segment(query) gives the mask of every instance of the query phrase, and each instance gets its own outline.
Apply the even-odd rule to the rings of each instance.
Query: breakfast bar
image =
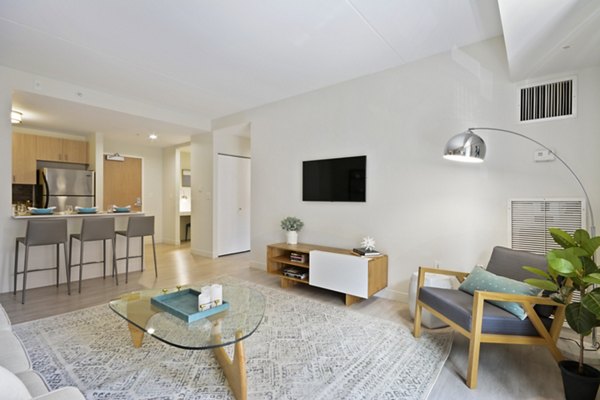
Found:
[[[93,213],[59,212],[50,214],[32,215],[28,212],[21,215],[15,215],[11,218],[16,221],[23,221],[17,232],[17,236],[25,236],[27,228],[27,222],[35,220],[66,220],[68,235],[80,233],[83,220],[89,218],[95,219],[105,217],[115,217],[115,231],[127,230],[129,217],[145,216],[145,212],[108,212],[103,211]],[[29,265],[34,269],[56,263],[57,255],[56,246],[36,246],[30,248]],[[27,288],[56,285],[56,270],[36,272],[27,276]],[[94,261],[102,259],[103,246],[101,242],[91,242],[85,244],[84,262]],[[83,275],[83,280],[103,276],[103,263],[86,265]],[[124,258],[126,245],[125,239],[118,234],[116,246],[117,251],[116,258]],[[67,280],[67,269],[64,263],[64,258],[61,250],[59,273],[59,282],[64,284]],[[130,254],[141,254],[142,250],[138,241],[130,241]],[[140,259],[131,259],[129,266],[129,271],[137,271],[141,269]],[[74,240],[71,251],[73,255],[79,254],[80,241]],[[120,274],[125,272],[125,262],[120,260],[117,264],[117,270]],[[79,278],[79,268],[73,268],[71,280],[76,282]],[[108,260],[112,259],[112,246],[107,246],[105,256]],[[22,274],[19,274],[16,289],[21,291],[22,283]],[[23,271],[23,256],[19,260],[18,270]]]

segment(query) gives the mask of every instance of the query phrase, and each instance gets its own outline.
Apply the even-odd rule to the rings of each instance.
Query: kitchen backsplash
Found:
[[[15,204],[19,202],[24,202],[29,201],[33,204],[34,202],[36,185],[16,184],[12,184],[12,203]]]

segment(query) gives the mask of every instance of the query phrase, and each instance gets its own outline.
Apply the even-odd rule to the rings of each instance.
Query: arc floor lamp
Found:
[[[548,147],[538,141],[520,133],[509,130],[489,127],[479,127],[475,128],[470,128],[463,132],[452,137],[447,143],[444,150],[444,158],[448,160],[475,163],[479,163],[484,161],[486,151],[486,147],[485,143],[481,137],[474,133],[474,131],[483,130],[501,132],[511,134],[523,138],[540,146],[556,157],[575,179],[581,188],[585,196],[586,205],[586,209],[589,214],[591,224],[590,229],[591,236],[595,236],[596,232],[593,212],[588,194],[581,180],[573,170],[561,157]],[[596,336],[596,329],[593,329],[592,344],[596,350],[600,347],[600,343],[598,343]]]

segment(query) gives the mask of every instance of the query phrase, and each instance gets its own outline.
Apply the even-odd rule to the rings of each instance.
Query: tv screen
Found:
[[[303,161],[303,201],[359,202],[366,202],[366,156],[351,157],[319,160]]]

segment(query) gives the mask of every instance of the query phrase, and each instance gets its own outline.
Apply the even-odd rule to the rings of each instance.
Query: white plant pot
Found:
[[[286,234],[286,243],[289,244],[297,244],[298,242],[298,235],[297,231],[287,231]]]

